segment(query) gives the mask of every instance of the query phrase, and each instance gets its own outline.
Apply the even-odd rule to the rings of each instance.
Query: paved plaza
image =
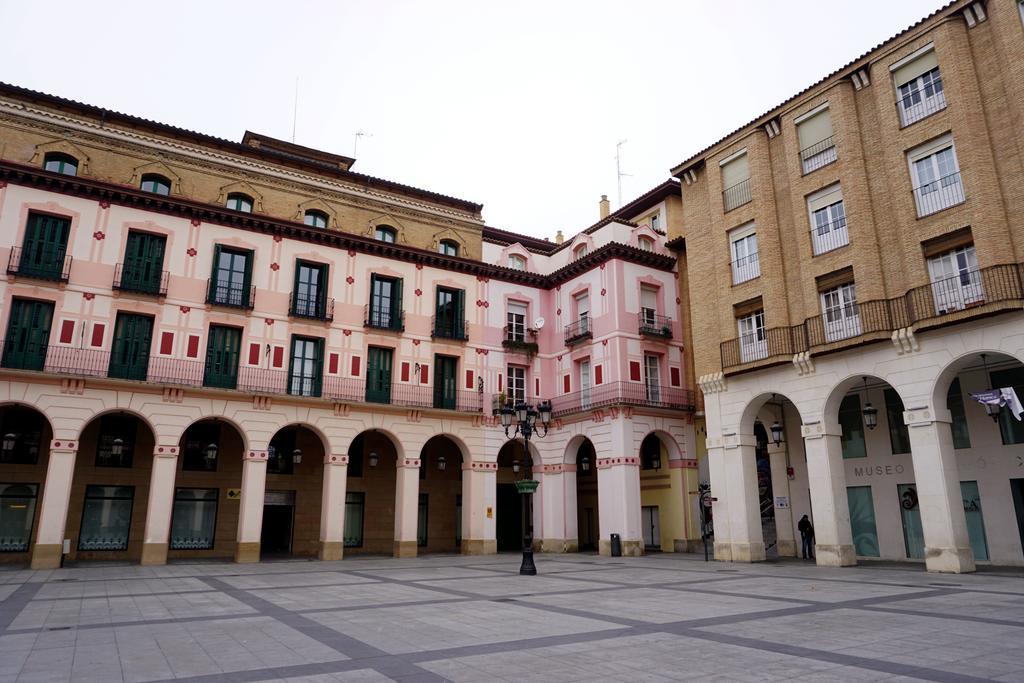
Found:
[[[354,558],[335,563],[296,561],[257,564],[201,563],[160,566],[85,566],[52,571],[0,569],[0,682],[99,681],[285,681],[296,683],[351,681],[469,681],[848,680],[1024,681],[1024,577],[1008,571],[949,576],[924,573],[919,567],[883,566],[828,570],[797,562],[736,565],[704,562],[694,556],[654,555],[641,558],[605,558],[588,555],[538,555],[538,577],[519,577],[517,555],[431,556],[416,559]]]

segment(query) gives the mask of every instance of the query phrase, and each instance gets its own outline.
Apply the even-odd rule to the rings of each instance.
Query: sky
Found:
[[[248,130],[290,140],[311,147],[358,158],[353,170],[483,204],[486,224],[538,237],[569,236],[597,221],[599,196],[607,194],[614,208],[620,205],[615,153],[619,142],[622,204],[669,178],[668,169],[940,7],[940,0],[792,0],[768,2],[748,0],[476,2],[347,1],[229,2],[182,0],[175,2],[33,2],[0,0],[0,23],[6,35],[0,45],[0,80],[236,141]]]

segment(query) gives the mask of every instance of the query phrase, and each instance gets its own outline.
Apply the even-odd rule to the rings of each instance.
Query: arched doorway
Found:
[[[354,438],[349,448],[349,457],[344,526],[344,553],[349,554],[392,554],[394,545],[396,484],[398,452],[394,443],[388,435],[378,430],[370,430],[361,433]]]
[[[578,551],[598,552],[600,538],[597,469],[597,461],[595,449],[590,439],[584,437],[578,446],[575,453],[578,542]]]
[[[270,441],[268,450],[267,469],[260,543],[261,556],[316,556],[319,550],[319,531],[323,484],[324,444],[320,436],[307,425],[289,425],[279,430]]]
[[[419,485],[417,542],[419,552],[459,552],[462,535],[462,451],[457,443],[448,435],[437,435],[428,440],[422,449]]]
[[[179,442],[179,453],[168,546],[168,558],[221,557],[233,557],[236,548],[244,448],[244,438],[235,425],[221,419],[211,418],[195,422],[186,429]]]
[[[102,414],[92,419],[81,432],[72,482],[66,533],[71,542],[68,560],[139,560],[141,555],[148,504],[155,439],[150,426],[138,416],[125,410]]]
[[[496,539],[498,551],[520,551],[523,546],[524,518],[522,494],[518,493],[514,482],[523,477],[526,464],[526,456],[523,440],[517,439],[506,442],[499,451],[497,461],[498,469],[496,481]]]
[[[52,430],[43,413],[27,406],[10,404],[0,407],[0,562],[28,562],[35,535],[39,504],[46,475]]]

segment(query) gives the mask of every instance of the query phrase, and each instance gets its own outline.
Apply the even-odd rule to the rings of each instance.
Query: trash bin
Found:
[[[621,539],[620,534],[614,533],[610,535],[611,555],[613,557],[622,557],[622,552]]]

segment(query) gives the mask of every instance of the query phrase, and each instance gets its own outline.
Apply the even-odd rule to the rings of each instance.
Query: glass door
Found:
[[[249,306],[250,260],[250,252],[246,252],[224,249],[218,246],[215,256],[215,268],[211,298],[211,302],[238,307],[245,307]]]
[[[131,231],[127,238],[124,263],[119,284],[122,289],[146,293],[159,293],[162,276],[162,269],[166,240],[164,236]]]
[[[861,331],[859,312],[856,302],[855,284],[851,282],[822,292],[821,297],[821,304],[824,316],[825,330],[825,336],[827,341],[839,340],[859,335]]]
[[[136,314],[118,313],[115,325],[113,344],[108,371],[109,377],[145,381],[147,377],[153,322],[151,317]]]
[[[208,339],[206,360],[204,374],[204,386],[232,389],[237,388],[241,329],[219,326],[211,326]]]
[[[879,557],[880,555],[871,487],[867,486],[847,487],[847,490],[852,533],[856,555],[866,557]]]
[[[293,337],[288,393],[292,395],[309,396],[320,396],[321,392],[322,376],[323,339],[300,337]]]
[[[580,362],[579,366],[581,401],[581,406],[585,409],[590,407],[591,401],[591,368],[589,359]]]
[[[961,481],[960,485],[970,544],[976,560],[989,560],[989,556],[979,489],[977,481]]]
[[[377,347],[369,347],[368,352],[366,394],[366,402],[385,403],[390,403],[391,395],[391,382],[393,353],[392,349]]]
[[[660,549],[660,533],[659,510],[658,506],[644,506],[642,509],[642,524],[644,544],[646,549]]]
[[[647,399],[650,403],[660,403],[660,360],[659,356],[648,353],[645,357],[645,380]]]
[[[54,307],[54,303],[14,298],[11,303],[7,332],[3,348],[2,367],[30,370],[43,370],[45,365],[52,318]]]
[[[324,317],[325,309],[325,273],[326,267],[320,264],[312,264],[299,261],[296,267],[296,276],[294,288],[294,301],[293,312],[296,316],[319,319]]]
[[[435,355],[435,364],[436,372],[433,403],[435,408],[455,410],[457,406],[456,384],[457,358],[448,356]]]

